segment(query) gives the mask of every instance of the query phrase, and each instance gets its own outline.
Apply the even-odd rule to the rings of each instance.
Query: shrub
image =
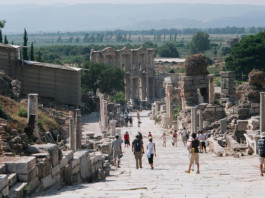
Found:
[[[0,105],[0,118],[2,118],[6,119],[7,117],[6,113],[5,113],[1,104]]]
[[[27,110],[24,108],[20,108],[18,112],[17,113],[18,116],[26,118],[27,116]]]

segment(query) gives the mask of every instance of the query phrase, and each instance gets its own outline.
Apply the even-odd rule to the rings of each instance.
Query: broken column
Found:
[[[78,150],[82,148],[82,118],[80,109],[76,109],[75,112],[75,126],[76,130],[75,137],[76,146],[76,150]]]
[[[214,99],[215,101],[214,94],[214,76],[215,75],[212,74],[208,75],[209,83],[209,104],[214,104]]]
[[[197,129],[197,107],[191,107],[191,133],[196,133]]]
[[[76,149],[76,142],[75,138],[76,134],[75,136],[74,123],[74,119],[72,118],[70,118],[69,123],[69,146],[71,150],[75,151]]]
[[[236,88],[235,77],[235,73],[230,71],[226,71],[228,72],[220,72],[221,80],[221,99],[223,103],[230,102],[233,104],[235,104],[236,100]]]
[[[28,108],[27,121],[29,126],[32,127],[33,131],[33,135],[40,141],[40,137],[38,129],[38,94],[29,94],[28,97]]]
[[[116,132],[116,125],[117,121],[115,120],[111,120],[109,121],[110,123],[110,134],[111,136],[115,136]]]
[[[203,129],[203,111],[200,107],[199,112],[199,130],[202,131]]]
[[[261,92],[260,95],[260,132],[265,132],[265,92]]]

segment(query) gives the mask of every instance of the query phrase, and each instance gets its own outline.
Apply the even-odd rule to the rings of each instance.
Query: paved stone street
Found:
[[[265,197],[265,178],[259,177],[259,164],[258,157],[247,156],[242,158],[226,157],[218,158],[212,153],[200,154],[201,174],[198,175],[193,172],[189,174],[184,172],[188,166],[188,159],[186,150],[183,146],[182,142],[178,141],[178,148],[171,146],[171,137],[167,137],[167,148],[162,147],[162,140],[158,138],[162,135],[162,129],[147,117],[147,112],[142,112],[141,115],[142,124],[140,128],[137,127],[137,119],[134,114],[134,127],[123,128],[122,135],[126,130],[130,133],[131,141],[139,129],[144,134],[144,143],[147,143],[147,132],[151,130],[157,147],[157,156],[154,160],[155,169],[151,171],[145,154],[143,158],[143,169],[136,170],[134,157],[130,148],[123,149],[124,153],[121,163],[121,168],[111,172],[111,176],[107,177],[106,182],[92,183],[65,187],[58,189],[52,189],[39,197],[50,197],[54,198],[61,197],[65,198],[106,197],[197,197],[195,198],[206,197],[210,198],[215,197],[225,198],[224,197]]]

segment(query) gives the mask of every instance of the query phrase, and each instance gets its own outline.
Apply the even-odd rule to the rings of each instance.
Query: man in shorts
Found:
[[[263,171],[263,166],[265,162],[265,132],[262,132],[261,135],[261,139],[258,140],[258,148],[259,154],[260,166],[261,176],[264,176]]]
[[[200,174],[199,165],[199,148],[198,148],[200,145],[200,141],[197,139],[196,134],[197,133],[192,133],[192,137],[193,139],[190,146],[191,156],[190,161],[189,168],[186,172],[185,170],[186,173],[190,173],[191,167],[194,162],[194,160],[197,165],[197,174]]]
[[[130,146],[130,138],[128,133],[127,130],[124,136],[125,148]]]
[[[181,134],[183,143],[185,148],[185,146],[186,146],[188,138],[188,133],[186,129],[185,130],[185,126],[184,129],[183,129]]]
[[[124,142],[119,138],[119,136],[117,133],[115,136],[116,139],[112,142],[112,148],[114,163],[115,168],[116,166],[116,160],[118,157],[118,168],[120,168],[120,159],[122,151],[122,146],[120,145]]]

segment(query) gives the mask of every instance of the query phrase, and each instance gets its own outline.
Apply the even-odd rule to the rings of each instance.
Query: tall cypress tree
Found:
[[[40,51],[41,50],[38,51],[37,60],[38,62],[42,62],[42,55]]]
[[[4,43],[4,44],[8,44],[7,36],[5,34]]]
[[[28,38],[26,29],[24,29],[24,34],[23,41],[24,39],[23,46],[23,58],[24,60],[28,60],[29,59],[28,54],[27,44]]]
[[[3,41],[2,34],[2,30],[0,30],[0,43],[4,42]]]
[[[33,41],[31,44],[30,56],[30,60],[33,61],[35,60],[34,55],[34,50]]]

